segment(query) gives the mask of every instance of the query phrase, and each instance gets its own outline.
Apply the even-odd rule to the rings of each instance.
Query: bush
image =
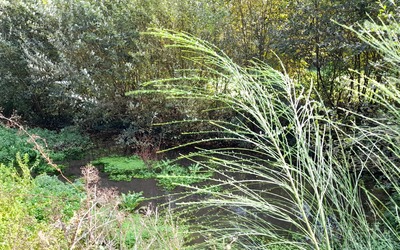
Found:
[[[69,127],[58,132],[37,128],[27,130],[27,133],[32,134],[37,143],[41,145],[47,152],[52,160],[61,161],[80,158],[92,145],[89,137],[77,131],[75,128]],[[36,173],[53,173],[57,170],[53,167],[48,165],[31,142],[29,136],[21,131],[0,125],[0,162],[7,163],[15,161],[15,155],[19,152],[22,154],[27,154],[29,157],[29,165],[35,165],[33,171]],[[33,164],[38,160],[40,164]]]
[[[14,129],[10,129],[0,125],[0,163],[8,163],[14,161],[16,156],[17,152],[19,152],[24,155],[24,154],[28,154],[30,159],[34,162],[38,155],[36,151],[34,150],[32,145],[28,143],[27,137],[20,132]]]
[[[49,220],[45,221],[35,219],[35,209],[32,205],[31,197],[31,193],[35,186],[29,171],[28,165],[24,164],[20,164],[21,174],[14,168],[0,164],[0,240],[2,249],[55,249],[66,248],[66,245],[61,228],[57,226],[55,218],[58,216],[58,211],[53,211],[53,214],[48,214]],[[65,203],[61,200],[57,200],[53,199],[46,204],[56,203],[60,206]],[[51,191],[51,186],[48,190]]]
[[[30,207],[31,213],[38,221],[49,221],[56,219],[50,216],[56,216],[60,220],[64,222],[68,222],[81,205],[81,201],[84,199],[83,186],[80,182],[73,185],[61,182],[56,176],[49,176],[44,174],[36,177],[33,181],[33,187],[29,192],[29,196],[26,201],[27,205]]]
[[[44,141],[50,151],[50,158],[55,161],[75,160],[83,157],[87,150],[93,147],[90,137],[78,130],[78,127],[66,127],[57,132],[44,129],[37,128],[31,129],[28,131],[30,134],[34,134],[44,139]]]

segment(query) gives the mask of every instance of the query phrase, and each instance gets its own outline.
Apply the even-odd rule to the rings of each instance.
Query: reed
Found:
[[[186,34],[167,30],[154,30],[148,33],[172,41],[168,46],[181,49],[186,52],[190,61],[201,69],[201,77],[195,77],[199,70],[194,68],[190,70],[192,77],[181,77],[148,83],[146,90],[136,91],[132,94],[160,92],[176,98],[194,98],[218,101],[220,109],[229,109],[235,116],[230,120],[216,119],[205,121],[214,127],[214,134],[209,131],[196,132],[205,135],[215,135],[200,141],[221,141],[230,146],[214,149],[200,149],[194,153],[182,156],[216,172],[218,177],[212,179],[215,188],[188,187],[195,193],[203,195],[206,199],[179,203],[198,225],[192,229],[203,237],[199,246],[220,249],[398,249],[400,237],[393,225],[399,224],[397,199],[389,198],[388,203],[380,202],[366,186],[363,179],[366,173],[375,173],[378,169],[380,176],[390,183],[392,189],[399,194],[398,170],[399,148],[394,139],[398,138],[399,130],[397,102],[400,98],[397,86],[392,88],[381,86],[381,90],[373,97],[383,105],[382,110],[389,110],[387,120],[391,119],[390,126],[381,120],[364,116],[353,112],[352,115],[367,120],[368,124],[344,124],[331,118],[330,112],[321,99],[312,98],[313,86],[308,89],[300,87],[284,72],[277,71],[260,62],[251,62],[250,67],[242,67],[234,63],[221,51],[211,44]],[[389,211],[396,222],[389,221],[384,213]],[[198,83],[214,86],[214,92]],[[375,179],[376,185],[381,185],[380,180]],[[388,147],[390,154],[381,146]],[[394,197],[392,191],[388,197]],[[395,206],[395,211],[388,208]]]

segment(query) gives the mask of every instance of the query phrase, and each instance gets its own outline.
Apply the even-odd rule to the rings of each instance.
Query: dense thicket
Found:
[[[394,8],[391,2],[381,5],[372,0],[337,1],[315,0],[287,1],[239,0],[226,1],[194,0],[172,0],[150,1],[128,0],[114,1],[108,0],[96,1],[90,0],[4,1],[0,1],[0,86],[2,93],[0,104],[6,115],[17,112],[30,124],[54,129],[58,129],[75,123],[91,131],[110,131],[118,134],[124,129],[130,129],[130,134],[152,134],[167,138],[171,143],[178,138],[180,127],[174,124],[159,130],[152,128],[152,123],[188,119],[207,119],[216,115],[219,104],[187,98],[172,102],[159,95],[133,96],[127,97],[124,93],[137,89],[140,84],[154,79],[180,77],[191,77],[191,72],[179,70],[189,66],[190,62],[181,58],[186,53],[176,50],[164,50],[165,41],[155,39],[143,33],[150,28],[161,28],[187,32],[214,44],[240,65],[245,66],[250,58],[260,60],[281,70],[280,59],[288,72],[301,85],[307,85],[311,82],[315,82],[320,95],[333,107],[344,106],[357,109],[366,105],[363,95],[354,96],[348,89],[361,90],[368,87],[370,78],[381,80],[383,73],[372,66],[380,61],[380,56],[370,47],[356,38],[355,34],[343,28],[333,21],[350,26],[378,15],[380,10]],[[218,81],[211,83],[197,80],[198,87],[212,91],[224,91]],[[197,112],[211,107],[213,112]],[[178,84],[195,84],[182,81]]]
[[[20,0],[12,1],[0,0],[0,117],[4,122],[0,130],[0,153],[0,215],[0,238],[5,248],[121,248],[183,249],[194,235],[203,235],[199,248],[223,249],[399,249],[400,151],[400,125],[399,56],[400,11],[395,1],[351,0],[346,2],[331,0],[266,1],[262,0],[118,0]],[[116,194],[114,189],[100,188],[98,169],[89,165],[82,169],[84,184],[65,185],[52,176],[40,175],[33,179],[29,174],[60,168],[51,161],[73,159],[92,146],[88,138],[77,132],[111,133],[116,141],[127,146],[141,158],[135,171],[124,157],[107,157],[99,159],[114,179],[128,179],[139,175],[166,180],[163,185],[173,188],[179,182],[188,184],[206,178],[209,183],[185,187],[189,195],[201,198],[187,202],[179,197],[177,203],[169,198],[168,211],[175,218],[162,221],[150,203],[143,211],[145,216],[131,214],[142,199],[141,193]],[[197,163],[186,168],[167,161],[155,165],[156,151],[166,144],[184,147],[187,140],[212,144],[180,157]],[[18,123],[19,114],[27,124],[59,130],[26,129]],[[189,219],[191,234],[184,238],[185,229],[178,217]],[[105,153],[111,153],[111,146],[107,145]],[[26,143],[34,143],[34,150]]]

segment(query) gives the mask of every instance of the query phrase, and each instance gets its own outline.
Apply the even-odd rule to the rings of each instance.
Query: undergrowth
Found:
[[[58,180],[54,180],[54,185],[48,186],[49,189],[45,190],[32,179],[27,162],[19,158],[18,163],[19,170],[12,166],[7,166],[0,163],[0,249],[55,249],[66,248],[67,244],[62,227],[63,221],[67,221],[72,216],[74,211],[78,208],[81,201],[81,193],[77,192],[73,186],[63,184]],[[61,187],[63,195],[56,191],[52,194],[52,188]],[[61,199],[69,196],[68,205]]]
[[[85,152],[92,147],[92,144],[89,137],[79,132],[75,128],[72,127],[63,129],[59,132],[36,128],[26,130],[28,133],[33,136],[43,149],[46,149],[49,156],[53,161],[63,161],[77,159],[81,158]],[[16,128],[9,128],[0,123],[0,162],[4,163],[15,162],[15,156],[17,152],[28,155],[30,160],[30,164],[35,166],[32,170],[36,173],[55,173],[56,171],[52,166],[51,167],[34,146],[29,141],[30,139],[28,135],[22,131]],[[35,164],[33,163],[39,160],[39,164]],[[64,166],[58,166],[62,168]]]
[[[172,218],[172,214],[167,211],[163,213],[158,212],[156,208],[149,210],[143,215],[135,212],[136,207],[143,199],[140,193],[130,193],[120,196],[115,190],[97,187],[99,179],[97,169],[91,166],[83,168],[83,181],[72,184],[62,182],[53,176],[41,175],[32,179],[27,161],[17,156],[19,164],[17,168],[0,164],[0,249],[182,249],[185,242],[186,230],[182,225],[177,225],[177,218]]]

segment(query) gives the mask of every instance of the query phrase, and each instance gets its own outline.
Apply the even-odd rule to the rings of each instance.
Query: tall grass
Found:
[[[137,91],[133,94],[152,92],[163,92],[178,99],[185,98],[212,99],[218,101],[220,108],[228,108],[236,115],[230,120],[212,120],[206,121],[215,127],[215,131],[200,131],[206,135],[215,135],[201,141],[222,141],[230,147],[214,149],[201,149],[197,152],[184,156],[219,173],[214,180],[215,188],[192,188],[193,193],[206,194],[203,200],[181,203],[189,215],[193,216],[194,230],[202,236],[201,244],[216,249],[399,249],[400,235],[384,215],[392,205],[398,210],[394,198],[384,205],[365,187],[362,176],[376,169],[398,194],[399,188],[398,145],[392,140],[398,137],[398,119],[392,120],[390,126],[379,120],[352,114],[368,121],[369,127],[358,124],[343,124],[330,118],[330,111],[320,99],[311,99],[312,89],[296,88],[296,84],[283,72],[275,70],[260,62],[252,62],[251,66],[246,68],[236,65],[226,55],[211,44],[182,33],[157,29],[150,34],[172,41],[169,46],[187,51],[188,59],[201,67],[201,77],[197,77],[199,70],[191,70],[191,78],[187,77],[151,82],[151,90]],[[391,110],[388,120],[397,112],[396,104],[387,100],[388,92],[380,91],[375,98],[381,102],[385,110]],[[217,83],[213,91],[199,83]],[[399,222],[399,215],[392,211],[392,217]],[[400,96],[390,96],[391,99],[400,100]],[[382,151],[382,145],[388,149]],[[379,186],[381,180],[375,180]]]

